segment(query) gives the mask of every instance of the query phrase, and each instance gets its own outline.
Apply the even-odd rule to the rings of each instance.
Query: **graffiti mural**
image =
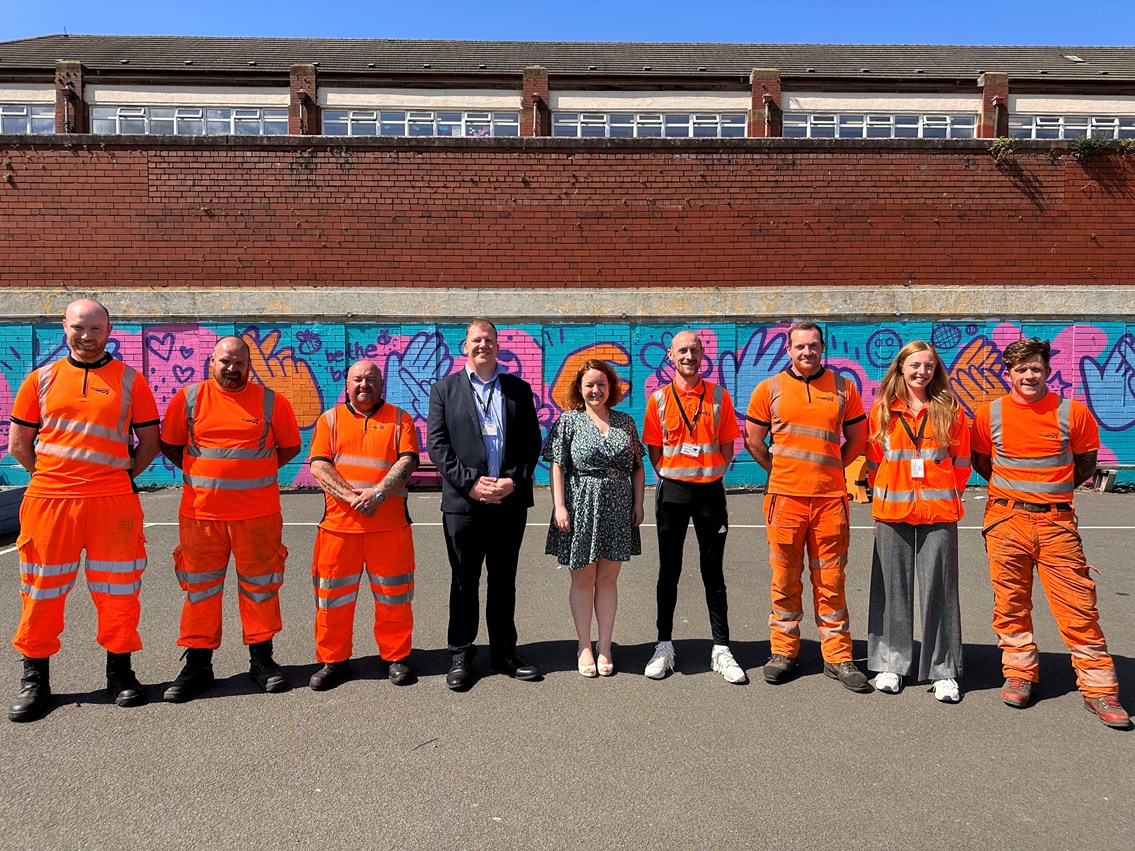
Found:
[[[430,387],[439,378],[462,368],[464,328],[458,325],[337,323],[116,325],[108,350],[146,375],[163,414],[176,390],[208,377],[208,358],[218,338],[235,333],[250,345],[254,379],[291,399],[306,442],[321,411],[343,400],[345,373],[352,362],[363,358],[379,362],[386,379],[386,399],[411,413],[424,446]],[[1007,391],[1001,351],[1020,336],[1039,336],[1053,341],[1051,391],[1086,403],[1101,425],[1101,463],[1135,464],[1135,328],[1122,322],[1078,323],[941,322],[928,320],[885,324],[826,323],[826,365],[856,383],[867,405],[873,401],[881,376],[903,343],[916,338],[931,340],[943,355],[951,386],[967,412]],[[672,379],[673,369],[665,354],[676,327],[647,324],[610,323],[604,324],[523,324],[500,328],[500,364],[532,385],[541,425],[546,431],[564,407],[567,389],[580,365],[592,357],[610,362],[623,379],[627,399],[620,405],[642,423],[646,396]],[[742,420],[752,389],[762,380],[787,367],[787,324],[717,323],[696,327],[707,351],[702,375],[729,388]],[[0,325],[0,484],[23,484],[28,476],[5,452],[14,394],[30,370],[66,354],[59,323]],[[764,484],[764,474],[740,447],[726,482],[735,486]],[[148,484],[177,483],[173,467],[160,458],[141,479]],[[282,472],[283,483],[313,485],[302,455]],[[1126,471],[1119,481],[1131,481],[1135,475]]]

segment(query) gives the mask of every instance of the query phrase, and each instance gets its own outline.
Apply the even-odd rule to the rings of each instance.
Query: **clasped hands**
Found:
[[[515,490],[515,484],[511,478],[483,476],[478,478],[468,495],[473,499],[486,504],[499,504]]]
[[[372,516],[377,508],[385,499],[385,493],[373,487],[368,487],[364,488],[352,488],[356,496],[349,504],[352,509],[357,511],[365,516]]]

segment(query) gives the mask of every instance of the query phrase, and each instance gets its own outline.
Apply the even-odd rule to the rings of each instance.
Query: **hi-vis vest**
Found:
[[[1009,498],[1026,502],[1049,503],[1072,502],[1074,490],[1074,455],[1070,448],[1072,401],[1066,398],[1061,400],[1056,410],[1055,422],[1059,435],[1059,451],[1051,455],[1035,457],[1018,457],[1007,453],[1003,444],[1004,428],[1003,398],[991,402],[989,406],[990,441],[993,447],[990,485]]]
[[[676,405],[672,393],[672,384],[668,384],[654,392],[649,398],[648,403],[656,407],[662,436],[661,459],[659,474],[662,478],[697,483],[705,483],[715,481],[723,477],[728,467],[722,454],[718,433],[725,390],[721,386],[704,382],[707,388],[712,387],[712,399],[705,400],[712,403],[706,406],[695,428],[696,435],[689,434],[679,412],[670,410]],[[697,456],[683,454],[681,450],[684,444],[693,444],[697,450]],[[707,423],[706,414],[712,414]],[[706,442],[696,442],[700,438]],[[679,426],[674,428],[675,420]]]

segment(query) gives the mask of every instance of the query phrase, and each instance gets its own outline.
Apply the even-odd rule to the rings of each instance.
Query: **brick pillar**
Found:
[[[83,86],[83,67],[80,62],[71,60],[56,61],[55,80],[55,132],[60,134],[69,133],[88,133],[90,129],[88,108],[84,99]]]
[[[751,107],[749,111],[748,136],[760,138],[767,137],[778,137],[782,135],[783,114],[781,107],[781,84],[779,70],[774,68],[760,68],[752,70],[750,77],[752,92]]]
[[[987,72],[978,77],[978,84],[982,90],[981,111],[978,117],[977,138],[994,138],[1008,136],[1009,90],[1008,75],[1004,73]]]
[[[295,64],[290,67],[290,91],[288,131],[290,135],[319,135],[321,131],[321,117],[318,102],[318,91],[315,66],[311,64]]]
[[[549,102],[549,80],[547,68],[538,66],[524,68],[520,118],[520,136],[551,136],[551,118]]]

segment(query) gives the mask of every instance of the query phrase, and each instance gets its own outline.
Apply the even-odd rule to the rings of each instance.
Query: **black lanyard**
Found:
[[[704,380],[702,382],[702,390],[698,401],[698,405],[692,423],[686,415],[682,401],[678,394],[674,383],[672,382],[671,387],[672,393],[680,416],[689,433],[691,440],[694,438],[694,429],[703,411],[702,406],[704,401],[706,389]]]
[[[916,450],[920,450],[920,445],[923,439],[928,421],[930,416],[928,410],[922,419],[917,436],[914,433],[905,417],[900,413],[899,418],[903,427],[913,443]]]
[[[489,413],[491,408],[497,382],[497,376],[493,379],[489,386],[490,387],[488,397],[486,402],[482,403],[471,375],[469,375],[469,381],[475,402],[480,409],[485,420],[489,420]]]

